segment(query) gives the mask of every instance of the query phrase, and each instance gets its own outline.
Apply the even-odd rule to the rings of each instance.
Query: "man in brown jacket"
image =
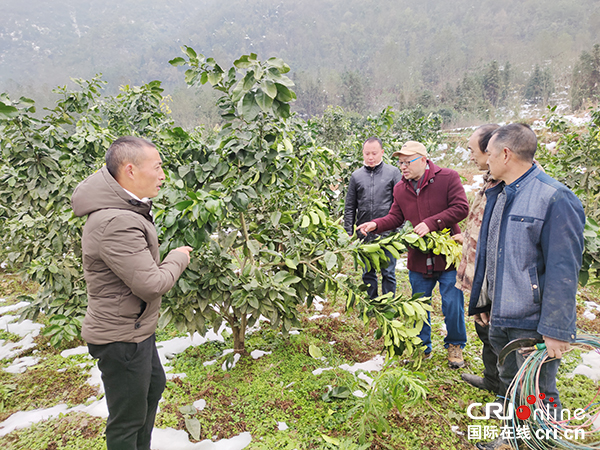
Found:
[[[149,450],[157,407],[166,383],[166,377],[159,359],[155,343],[155,334],[162,294],[170,290],[189,263],[191,247],[181,247],[172,251],[160,262],[158,240],[151,213],[151,198],[157,195],[164,179],[161,157],[153,144],[143,139],[134,137],[121,137],[112,144],[106,154],[106,166],[89,177],[77,186],[72,197],[73,212],[78,216],[88,216],[82,235],[82,247],[84,275],[87,283],[88,305],[82,328],[82,336],[88,344],[90,354],[97,359],[103,382],[109,414],[106,431],[107,450]]]

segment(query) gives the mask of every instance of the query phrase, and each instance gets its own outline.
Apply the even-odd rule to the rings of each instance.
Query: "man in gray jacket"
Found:
[[[109,414],[106,431],[107,450],[149,450],[151,436],[158,404],[165,386],[166,378],[155,345],[155,334],[162,294],[170,290],[189,263],[191,247],[181,247],[171,251],[160,263],[158,239],[151,213],[151,198],[157,195],[164,179],[161,157],[153,144],[143,139],[134,137],[121,137],[114,142],[106,153],[106,166],[89,177],[77,186],[72,197],[73,212],[78,216],[88,216],[82,235],[82,259],[88,294],[88,306],[82,329],[82,336],[88,344],[90,354],[97,359],[103,382]]]
[[[354,172],[351,176],[345,203],[344,222],[344,227],[351,236],[354,232],[354,224],[359,225],[387,215],[393,202],[393,191],[395,184],[399,182],[402,176],[398,168],[384,163],[382,159],[384,152],[381,140],[376,137],[370,137],[363,145],[364,166]],[[391,292],[395,293],[396,285],[395,271],[396,259],[386,251],[389,263],[381,267],[382,281],[382,295]],[[373,268],[369,271],[365,270],[363,274],[363,281],[368,287],[367,292],[370,298],[378,297],[377,271]],[[369,240],[374,239],[374,235],[370,234],[364,239]]]

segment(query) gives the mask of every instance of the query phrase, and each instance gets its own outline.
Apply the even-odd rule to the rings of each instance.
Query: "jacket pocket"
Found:
[[[120,317],[134,320],[139,318],[143,311],[142,301],[137,297],[131,293],[120,296],[118,303],[118,313]]]
[[[534,303],[538,304],[542,301],[541,300],[539,281],[537,271],[538,270],[534,267],[533,267],[529,269],[529,274],[531,287],[533,298]]]
[[[536,218],[531,217],[515,215],[511,216],[510,215],[510,220],[513,221],[528,223],[533,223],[535,219]]]

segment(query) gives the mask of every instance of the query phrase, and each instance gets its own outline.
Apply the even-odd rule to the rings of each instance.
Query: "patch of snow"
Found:
[[[251,352],[251,356],[253,359],[257,359],[265,355],[268,355],[272,353],[273,352],[267,351],[255,350]]]
[[[407,269],[407,259],[406,257],[402,257],[398,259],[397,260],[396,266],[395,270],[400,271],[408,270]]]
[[[16,374],[25,372],[27,369],[27,367],[35,365],[39,362],[39,358],[31,357],[24,357],[22,358],[18,358],[14,360],[12,365],[8,367],[4,368],[4,371]]]
[[[203,399],[201,399],[194,402],[193,405],[198,411],[202,411],[206,406],[206,401]]]
[[[351,366],[347,364],[343,364],[338,367],[341,369],[353,373],[359,370],[366,371],[364,372],[380,371],[383,367],[385,361],[382,355],[376,355],[373,359],[362,363],[356,363]],[[319,375],[328,370],[333,370],[332,366],[327,368],[322,368],[316,369],[312,371],[313,375]],[[357,376],[361,377],[362,373]]]
[[[226,360],[222,365],[222,369],[223,371],[227,371],[233,369],[239,360],[241,355],[238,353],[234,355],[233,362],[230,367],[228,367],[227,362]]]
[[[317,311],[322,311],[323,307],[323,304],[326,300],[319,296],[315,296],[312,304]]]
[[[473,184],[469,185],[464,185],[465,192],[468,192],[477,190],[482,187],[484,181],[483,180],[483,175],[478,175],[473,176]]]
[[[587,310],[583,312],[583,317],[589,320],[594,320],[596,319],[596,315],[592,313],[588,310]]]
[[[9,312],[17,310],[29,305],[31,303],[27,302],[19,302],[19,303],[2,307],[0,307],[0,315],[4,314],[7,312]]]
[[[470,152],[469,150],[462,147],[463,146],[458,146],[455,150],[455,154],[456,154],[460,157],[462,161],[469,161],[471,156]]]
[[[98,387],[100,393],[104,393],[104,389],[101,377],[101,373],[96,363],[90,370],[89,377],[86,381],[90,386],[94,387]]]
[[[365,381],[370,385],[371,385],[374,380],[370,377],[364,373],[360,373],[357,377]]]
[[[81,346],[74,348],[65,350],[60,353],[61,357],[66,358],[77,355],[83,354],[87,354],[89,355],[87,346]]]
[[[371,360],[367,361],[363,363],[356,363],[350,367],[348,364],[341,364],[340,368],[349,372],[354,373],[359,370],[362,370],[367,372],[376,371],[380,371],[383,367],[385,361],[382,355],[377,355]]]
[[[225,439],[215,442],[207,439],[197,443],[190,443],[187,431],[181,430],[175,430],[171,428],[163,429],[154,428],[152,435],[152,439],[151,450],[241,450],[248,446],[252,440],[251,433],[245,432],[230,439]]]
[[[451,426],[451,431],[459,435],[464,435],[464,432],[463,432],[459,430],[459,426],[455,425],[453,426]]]
[[[329,367],[325,368],[319,368],[312,371],[312,374],[315,375],[319,375],[326,371],[333,370],[333,368],[332,367]]]
[[[585,376],[595,381],[600,381],[600,353],[597,351],[593,351],[581,355],[582,363],[580,364],[573,370],[572,375],[580,374]]]
[[[308,320],[314,320],[322,318],[329,317],[326,315],[320,314],[322,315],[314,315],[308,318]]]
[[[187,374],[183,373],[167,373],[165,374],[167,380],[171,380],[177,378],[182,379],[187,377]]]

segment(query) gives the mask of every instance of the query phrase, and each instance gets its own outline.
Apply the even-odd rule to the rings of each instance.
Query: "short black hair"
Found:
[[[494,131],[501,127],[497,124],[486,124],[482,125],[475,130],[480,133],[478,143],[481,153],[487,153],[487,147]]]
[[[368,143],[370,143],[377,142],[382,149],[383,147],[383,145],[381,139],[375,136],[372,136],[370,137],[364,141],[362,148]]]
[[[142,138],[131,136],[124,136],[115,140],[108,149],[105,156],[105,160],[107,168],[110,174],[116,179],[118,175],[121,166],[128,163],[132,163],[136,165],[140,165],[140,158],[142,155],[142,150],[148,147],[155,148],[155,145],[151,142]]]
[[[512,123],[501,127],[492,133],[498,145],[509,148],[521,161],[532,162],[537,148],[537,137],[531,128],[527,124],[521,123]]]

